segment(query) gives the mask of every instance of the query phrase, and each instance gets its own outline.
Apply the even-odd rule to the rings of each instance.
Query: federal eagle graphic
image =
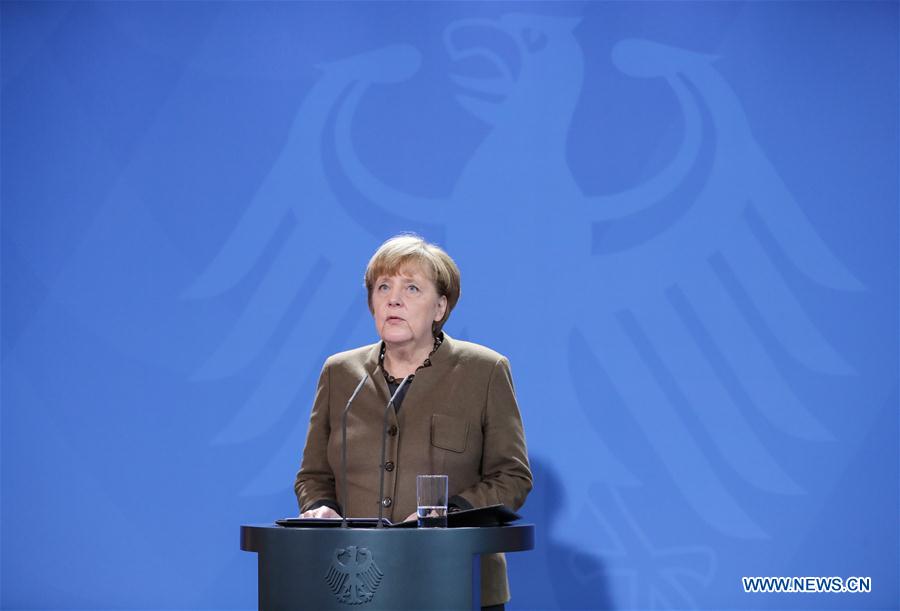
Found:
[[[339,602],[354,605],[366,603],[372,599],[384,575],[375,563],[371,551],[367,548],[350,546],[343,549],[335,549],[333,556],[333,560],[325,579],[329,587]]]
[[[753,509],[740,504],[719,466],[726,465],[737,481],[771,500],[804,492],[791,464],[766,445],[759,422],[803,445],[826,442],[835,435],[797,395],[771,355],[775,349],[814,374],[843,376],[854,371],[818,330],[786,277],[791,273],[832,291],[859,291],[863,287],[821,239],[758,144],[737,96],[716,68],[716,57],[643,40],[624,40],[615,46],[611,61],[626,76],[664,82],[681,112],[679,149],[656,175],[620,193],[586,196],[572,177],[565,146],[585,77],[583,51],[574,33],[578,19],[510,13],[498,20],[473,19],[454,22],[445,29],[446,52],[463,66],[477,60],[490,72],[453,74],[461,107],[484,123],[488,134],[472,152],[449,197],[430,200],[397,190],[374,175],[359,158],[351,138],[352,123],[368,91],[413,79],[423,62],[417,49],[400,43],[321,65],[321,77],[299,107],[280,154],[228,239],[188,291],[190,298],[208,298],[227,292],[249,275],[258,274],[256,291],[217,349],[197,372],[198,379],[220,378],[241,371],[278,333],[287,331],[262,380],[224,424],[217,441],[242,444],[287,421],[290,433],[246,491],[259,494],[283,489],[297,465],[308,421],[300,413],[285,417],[305,380],[297,372],[317,372],[325,356],[366,314],[360,281],[362,265],[387,236],[372,219],[393,219],[438,236],[463,271],[463,305],[449,322],[468,336],[508,353],[513,365],[540,371],[544,385],[518,381],[526,426],[540,427],[558,473],[590,473],[590,485],[570,487],[560,522],[573,521],[596,502],[589,491],[605,486],[623,532],[635,526],[616,490],[641,484],[648,469],[671,482],[698,518],[718,534],[745,540],[768,536]],[[603,425],[603,406],[579,393],[570,369],[577,353],[588,353],[652,451],[638,465],[622,439]],[[256,266],[286,221],[290,229],[262,272]],[[671,604],[690,606],[691,599],[680,586],[669,593]],[[522,345],[537,320],[544,321],[538,345]],[[690,570],[707,581],[713,560],[705,560]],[[348,203],[344,191],[359,194],[369,208]],[[614,143],[598,143],[597,155],[609,154]]]

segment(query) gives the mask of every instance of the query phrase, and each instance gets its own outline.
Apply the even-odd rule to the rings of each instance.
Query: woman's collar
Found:
[[[413,375],[423,368],[432,366],[432,361],[445,341],[446,337],[442,331],[435,335],[432,350],[424,360],[422,364],[417,367]],[[377,366],[380,368],[388,383],[395,383],[399,381],[384,369],[384,361],[386,350],[386,343],[382,341],[379,348]]]

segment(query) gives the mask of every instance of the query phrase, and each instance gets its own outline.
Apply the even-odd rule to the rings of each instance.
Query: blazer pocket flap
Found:
[[[431,442],[433,446],[455,452],[460,453],[465,452],[468,428],[468,422],[456,417],[439,414],[433,414],[431,430]]]

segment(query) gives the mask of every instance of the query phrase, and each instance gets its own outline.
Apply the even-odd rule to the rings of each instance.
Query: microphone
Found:
[[[349,499],[347,491],[347,420],[351,405],[367,380],[369,376],[368,371],[361,380],[351,395],[342,413],[342,461],[341,468],[343,508],[341,528],[347,528],[347,515],[349,504]]]
[[[379,512],[377,528],[383,528],[384,492],[384,486],[385,472],[384,468],[386,455],[387,427],[387,418],[389,409],[393,406],[394,401],[397,396],[411,377],[411,375],[407,375],[401,382],[386,405],[383,416],[383,431],[382,436],[381,459],[379,466],[380,474],[379,503]]]

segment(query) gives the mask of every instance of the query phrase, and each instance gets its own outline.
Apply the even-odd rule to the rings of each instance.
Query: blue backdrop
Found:
[[[256,604],[256,556],[238,550],[238,526],[296,513],[292,490],[318,371],[325,355],[376,340],[365,303],[361,272],[375,247],[395,232],[412,229],[445,246],[463,270],[463,296],[447,327],[449,334],[491,346],[511,359],[537,483],[522,513],[539,528],[536,551],[510,556],[513,608],[884,609],[898,604],[898,8],[897,2],[501,3],[2,3],[2,607],[7,608],[250,608]],[[872,577],[870,594],[746,594],[739,578],[765,575]]]

